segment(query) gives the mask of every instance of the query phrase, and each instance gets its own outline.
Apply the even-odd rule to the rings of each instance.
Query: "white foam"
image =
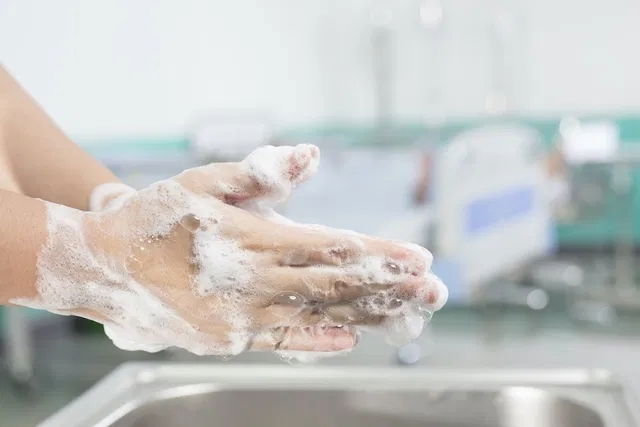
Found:
[[[161,181],[137,192],[121,184],[107,184],[97,187],[91,198],[91,207],[100,212],[87,213],[46,202],[48,239],[38,255],[37,298],[11,302],[63,314],[78,314],[105,324],[106,335],[120,348],[153,352],[175,345],[197,354],[237,354],[245,350],[254,336],[265,330],[254,330],[255,301],[261,295],[262,271],[269,266],[262,255],[243,247],[237,233],[227,232],[233,225],[234,208],[212,197],[185,188],[179,178]],[[273,205],[285,199],[292,189],[315,171],[318,161],[317,148],[308,146],[292,147],[264,147],[255,151],[241,163],[241,171],[256,180],[265,194],[240,207],[274,223],[294,225],[302,232],[330,236],[333,244],[324,249],[327,256],[349,251],[364,252],[364,235],[312,225],[297,225],[273,212]],[[414,338],[421,332],[424,322],[419,309],[438,310],[446,300],[446,287],[427,271],[423,278],[424,289],[412,300],[393,307],[393,290],[383,290],[357,301],[355,305],[369,313],[388,317],[377,329],[382,330],[397,344]],[[168,262],[166,274],[171,277],[174,260],[150,256],[161,243],[172,239],[177,229],[191,234],[193,281],[186,277],[182,289],[167,289],[164,284],[149,282],[146,269],[162,268]],[[368,284],[389,285],[405,280],[417,280],[406,269],[395,271],[383,257],[371,255],[337,266],[315,266],[313,272],[339,273],[363,278]],[[109,236],[124,246],[114,255],[94,242],[96,232]],[[408,249],[421,257],[428,271],[432,260],[430,252],[410,244]],[[418,301],[434,289],[439,299],[431,305]],[[309,360],[309,353],[288,351],[286,355]],[[314,358],[343,353],[339,352],[313,353]],[[190,219],[191,226],[185,227],[184,218]]]
[[[353,349],[348,349],[344,350],[321,352],[303,351],[281,350],[274,351],[283,359],[288,362],[292,362],[294,361],[305,364],[310,364],[315,363],[323,359],[346,355],[350,353]]]
[[[250,288],[255,274],[254,263],[251,256],[239,246],[237,242],[219,237],[215,230],[209,230],[196,233],[194,237],[194,256],[201,267],[196,282],[196,289],[199,295],[212,295],[220,289],[230,290],[235,289],[239,291],[252,292]]]
[[[104,183],[94,188],[90,196],[89,206],[91,211],[100,211],[110,209],[118,209],[126,199],[135,193],[135,189],[122,183]]]
[[[266,216],[278,216],[271,208],[288,198],[293,188],[298,184],[306,180],[316,172],[319,162],[319,151],[314,145],[301,144],[293,147],[287,146],[276,147],[272,146],[266,146],[259,148],[250,154],[241,163],[241,167],[246,173],[254,178],[264,187],[268,189],[264,196],[246,203],[243,207],[261,213]],[[305,166],[301,169],[291,168],[292,162]],[[296,176],[291,176],[292,171]]]
[[[201,332],[143,284],[132,277],[125,264],[116,262],[93,250],[87,242],[84,221],[85,213],[47,202],[48,239],[38,255],[38,277],[36,285],[39,295],[36,299],[15,299],[13,303],[46,310],[65,315],[77,313],[104,324],[107,336],[121,349],[155,352],[171,346],[178,346],[197,354],[237,354],[245,349],[250,336],[242,330],[247,327],[247,319],[231,306],[223,317],[232,323],[226,336],[218,342]],[[197,200],[185,200],[197,197],[171,181],[156,184],[140,193],[139,197],[157,200],[161,203],[137,203],[146,208],[139,221],[140,230],[133,234],[146,236],[139,245],[144,246],[149,236],[165,236],[176,226],[183,214],[194,210],[204,215],[209,205]],[[242,279],[239,249],[232,241],[213,240],[208,248],[196,237],[196,257],[201,265],[208,265],[199,273],[204,276],[193,293],[200,294],[207,286],[230,287],[236,282],[224,281],[229,278]],[[184,203],[169,203],[175,199]],[[245,257],[241,265],[248,265]],[[244,276],[244,283],[252,283]],[[129,236],[134,241],[139,237]],[[235,305],[239,306],[242,301],[237,301]]]

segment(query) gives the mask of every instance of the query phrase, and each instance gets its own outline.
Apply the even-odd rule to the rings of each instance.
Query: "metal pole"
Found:
[[[25,384],[29,383],[33,375],[33,357],[32,344],[28,319],[24,309],[17,307],[5,307],[5,331],[6,345],[5,347],[7,366],[10,377],[16,382],[20,384]]]

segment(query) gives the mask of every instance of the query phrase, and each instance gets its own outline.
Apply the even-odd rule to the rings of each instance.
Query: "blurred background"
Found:
[[[0,0],[0,60],[72,138],[116,172],[126,182],[138,188],[205,162],[239,160],[258,145],[312,142],[322,149],[322,164],[318,176],[302,187],[280,210],[297,221],[324,224],[423,244],[435,254],[434,270],[450,288],[450,301],[420,339],[399,349],[387,346],[380,337],[366,336],[353,354],[321,363],[330,364],[471,367],[602,367],[633,374],[640,349],[640,278],[637,265],[640,230],[640,60],[638,54],[640,3],[634,0],[292,0],[80,1]],[[88,321],[16,308],[0,310],[0,411],[8,425],[31,425],[57,410],[125,360],[204,360],[175,349],[152,355],[119,351],[104,336],[100,326]],[[284,363],[273,355],[247,354],[233,360],[239,363]]]

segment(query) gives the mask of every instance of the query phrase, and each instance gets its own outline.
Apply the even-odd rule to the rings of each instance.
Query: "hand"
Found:
[[[94,205],[106,205],[100,212],[79,212],[52,205],[48,208],[50,237],[40,256],[38,285],[43,305],[57,312],[79,314],[103,323],[110,338],[121,348],[154,351],[176,345],[198,354],[235,354],[245,350],[279,350],[333,351],[351,349],[356,344],[356,326],[406,325],[412,338],[422,330],[421,310],[435,311],[444,304],[447,294],[445,286],[428,272],[432,256],[419,246],[390,242],[345,231],[294,223],[276,214],[271,207],[287,198],[291,190],[316,170],[319,154],[316,146],[302,145],[295,147],[262,147],[239,163],[214,164],[188,170],[169,180],[158,182],[140,191],[128,191],[96,198]]]

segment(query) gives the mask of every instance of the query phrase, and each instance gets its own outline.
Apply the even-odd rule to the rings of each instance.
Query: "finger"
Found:
[[[440,279],[431,273],[430,273],[425,276],[426,284],[419,289],[416,293],[416,295],[422,307],[434,312],[441,309],[446,304],[448,297],[448,289]]]
[[[382,324],[387,317],[386,315],[368,313],[349,304],[336,304],[323,307],[323,312],[327,318],[333,323],[346,325],[369,326],[376,326]]]
[[[299,307],[273,305],[268,307],[254,315],[255,326],[262,328],[271,328],[283,326],[294,326],[298,327],[317,326],[345,325],[364,326],[374,326],[383,323],[388,313],[381,314],[380,312],[372,313],[349,304],[343,304],[323,305],[317,304],[315,305]]]
[[[314,302],[333,303],[343,301],[350,301],[360,297],[370,295],[376,291],[377,286],[368,287],[364,276],[350,275],[339,269],[330,267],[316,267],[300,268],[284,266],[285,267],[276,267],[266,271],[263,277],[266,284],[263,290],[268,296],[282,292],[294,292],[301,295],[308,302]],[[387,284],[386,288],[391,287]]]
[[[370,314],[393,315],[395,311],[402,310],[405,304],[409,304],[413,307],[423,310],[434,312],[442,308],[446,302],[448,295],[448,290],[440,280],[433,274],[428,274],[422,278],[418,278],[383,291],[373,296],[361,298],[351,303],[357,308]]]
[[[433,312],[442,308],[448,299],[448,291],[445,285],[434,275],[429,271],[433,258],[430,252],[418,245],[397,243],[373,238],[364,237],[365,241],[365,250],[378,256],[364,257],[360,267],[370,272],[370,279],[376,282],[387,283],[395,281],[400,282],[400,286],[395,286],[391,291],[393,296],[402,300],[413,300],[421,307]],[[380,265],[380,259],[385,260]],[[357,270],[355,266],[351,270]]]
[[[277,239],[266,239],[273,236],[264,236],[262,241],[256,239],[256,249],[271,250],[279,252],[282,256],[281,262],[286,265],[299,266],[305,266],[317,264],[341,265],[358,262],[372,273],[378,272],[387,274],[419,276],[424,275],[431,266],[433,258],[430,252],[420,246],[413,244],[395,242],[322,226],[316,225],[282,224],[272,231],[277,234]]]
[[[433,259],[432,254],[427,250],[421,246],[409,243],[403,243],[397,242],[365,236],[360,236],[367,254],[374,257],[385,260],[384,270],[392,272],[401,275],[422,276],[430,269]]]
[[[244,248],[260,252],[270,252],[275,254],[278,264],[299,267],[317,265],[331,265],[338,266],[358,262],[364,251],[362,244],[358,239],[336,233],[329,233],[311,228],[297,225],[269,223],[269,232],[260,231],[264,228],[264,223],[260,223],[255,225],[260,228],[254,233],[246,233],[239,237]]]
[[[285,350],[306,351],[325,352],[347,350],[351,349],[357,344],[357,338],[355,330],[351,328],[337,327],[283,327],[268,330],[259,334],[254,337],[250,346],[250,350],[255,351],[270,351]]]
[[[367,274],[377,274],[405,276],[422,276],[431,267],[432,255],[425,249],[417,245],[397,243],[322,226],[278,223],[270,223],[268,232],[264,232],[264,223],[255,218],[254,231],[237,236],[247,249],[260,252],[271,252],[276,255],[280,264],[300,267],[318,265],[333,265],[340,266],[359,263],[360,267],[367,269]],[[246,220],[243,229],[247,228]],[[393,277],[389,280],[398,280]]]
[[[253,317],[254,325],[258,328],[271,328],[287,326],[313,326],[321,324],[327,324],[326,317],[319,306],[304,306],[270,305],[270,306],[255,313]]]
[[[288,325],[306,326],[331,323],[365,324],[370,325],[380,323],[382,316],[369,314],[355,308],[349,308],[349,302],[371,297],[379,293],[381,289],[392,290],[393,284],[367,284],[362,277],[346,275],[338,269],[278,267],[267,271],[263,278],[267,284],[261,288],[265,305],[253,315],[256,323],[260,328]]]
[[[294,187],[309,178],[317,169],[319,161],[319,151],[316,146],[305,144],[301,144],[293,147],[289,146],[276,147],[272,146],[265,146],[257,149],[241,162],[237,163],[219,163],[188,170],[177,177],[178,181],[186,187],[195,192],[209,194],[227,203],[235,205],[259,201],[274,205],[286,199]]]
[[[342,252],[325,249],[324,253],[340,253],[340,259],[323,259],[328,265],[309,264],[309,260],[315,250],[307,251],[300,249],[298,253],[290,252],[279,255],[282,266],[268,271],[265,276],[268,291],[288,290],[297,292],[308,298],[326,302],[347,301],[379,291],[393,289],[399,299],[419,299],[419,302],[434,311],[440,309],[447,300],[448,291],[441,281],[428,270],[432,259],[431,254],[422,248],[374,241],[380,251],[384,251],[387,256],[365,255],[355,255],[358,251],[357,246],[350,242],[351,248],[342,243],[327,244],[326,248],[342,248]],[[272,243],[272,250],[285,250],[275,248]]]
[[[421,278],[417,278],[394,288],[389,292],[390,297],[405,301],[410,301],[416,303],[422,308],[433,312],[442,308],[446,302],[448,295],[448,291],[445,285],[434,275],[430,273]]]

